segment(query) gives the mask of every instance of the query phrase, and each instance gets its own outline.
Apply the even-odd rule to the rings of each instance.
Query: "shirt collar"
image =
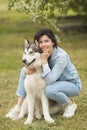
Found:
[[[58,47],[54,47],[53,53],[52,54],[50,58],[52,60],[55,58],[58,53]]]

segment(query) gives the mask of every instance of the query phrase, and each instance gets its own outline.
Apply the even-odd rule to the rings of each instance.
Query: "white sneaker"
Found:
[[[12,119],[17,117],[20,111],[21,107],[18,105],[16,105],[11,109],[10,110],[5,116],[5,117],[10,118]]]
[[[67,105],[64,112],[63,117],[68,117],[66,118],[74,116],[75,111],[77,107],[78,106],[74,103],[70,105]]]

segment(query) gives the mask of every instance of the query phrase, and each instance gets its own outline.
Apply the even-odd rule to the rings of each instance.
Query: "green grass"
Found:
[[[13,121],[9,119],[5,118],[5,114],[7,113],[10,108],[14,106],[17,100],[17,98],[15,94],[17,88],[20,71],[22,67],[22,62],[21,62],[23,47],[24,42],[24,38],[27,37],[32,41],[33,40],[33,36],[37,30],[38,29],[42,27],[43,27],[43,25],[39,25],[32,23],[29,19],[27,15],[18,13],[13,11],[12,12],[5,10],[7,9],[1,8],[1,7],[3,3],[3,7],[4,7],[3,0],[0,6],[0,125],[0,130],[86,130],[87,120],[87,69],[87,33],[76,33],[65,35],[67,34],[60,33],[59,36],[60,34],[61,43],[58,44],[67,51],[70,56],[72,61],[75,65],[78,71],[82,81],[83,87],[82,91],[80,95],[74,98],[78,106],[78,108],[74,117],[69,119],[63,118],[62,115],[63,111],[62,111],[58,114],[52,116],[56,123],[52,124],[48,124],[43,120],[45,119],[38,120],[34,119],[32,125],[26,126],[25,127],[23,123],[26,119],[26,117],[22,120],[17,121]]]

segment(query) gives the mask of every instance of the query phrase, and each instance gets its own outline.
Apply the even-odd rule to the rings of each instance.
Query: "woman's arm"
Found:
[[[65,55],[58,57],[52,62],[55,62],[53,67],[51,70],[48,63],[42,65],[43,71],[42,76],[44,79],[46,83],[46,84],[50,84],[54,83],[58,78],[59,80],[59,78],[63,72],[63,71],[67,64],[67,56]]]

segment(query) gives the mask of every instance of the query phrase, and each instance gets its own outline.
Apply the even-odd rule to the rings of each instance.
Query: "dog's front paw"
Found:
[[[20,118],[16,117],[11,120],[13,121],[18,120]]]
[[[45,117],[46,122],[49,123],[54,123],[54,121],[50,116],[46,116],[48,117]]]
[[[32,123],[32,120],[28,119],[23,123],[26,125],[28,125]]]

